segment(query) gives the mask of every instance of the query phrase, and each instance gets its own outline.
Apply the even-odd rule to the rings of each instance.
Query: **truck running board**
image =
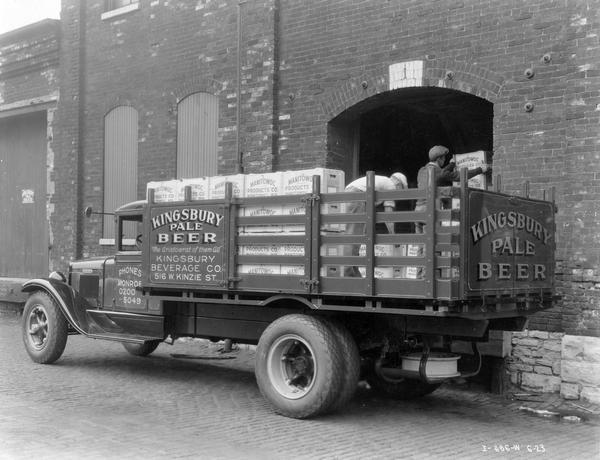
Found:
[[[165,338],[164,333],[164,316],[120,312],[116,311],[94,310],[87,310],[86,312],[89,319],[89,326],[86,333],[89,337],[102,339],[136,343],[142,343],[149,340],[162,340]]]
[[[138,344],[142,344],[148,341],[155,340],[161,340],[154,337],[149,337],[137,336],[133,335],[108,333],[106,334],[90,334],[86,336],[90,338],[106,340],[131,343]]]

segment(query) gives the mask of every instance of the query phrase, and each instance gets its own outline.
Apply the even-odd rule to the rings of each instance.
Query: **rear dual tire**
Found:
[[[349,400],[356,388],[358,377],[358,351],[349,333],[340,326],[319,318],[300,314],[291,314],[278,319],[269,325],[260,338],[256,353],[255,372],[258,386],[263,396],[276,412],[289,417],[302,419],[312,417],[338,408]],[[348,359],[348,349],[351,357]]]

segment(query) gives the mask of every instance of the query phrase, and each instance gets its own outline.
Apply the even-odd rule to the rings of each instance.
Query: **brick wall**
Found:
[[[564,258],[563,274],[561,280],[565,301],[563,305],[563,327],[566,334],[600,336],[600,232],[598,228],[600,205],[599,197],[600,163],[599,137],[600,113],[600,48],[598,38],[598,30],[600,23],[600,11],[596,1],[569,2],[565,37],[566,53],[564,112],[563,117],[565,137],[562,141],[564,163],[563,194],[561,206],[562,226],[558,228],[561,235]]]
[[[0,105],[9,105],[20,101],[31,100],[56,93],[58,89],[57,73],[59,57],[58,48],[59,48],[58,35],[60,28],[60,23],[56,20],[47,20],[0,35]]]
[[[594,1],[555,2],[543,0],[523,2],[510,1],[488,2],[458,1],[406,2],[360,1],[296,2],[283,0],[281,4],[282,32],[280,102],[281,114],[290,117],[281,123],[278,163],[281,169],[326,161],[326,123],[349,107],[386,89],[387,67],[392,63],[419,59],[425,62],[426,84],[453,88],[485,98],[494,103],[494,155],[495,173],[501,173],[506,191],[521,192],[525,181],[529,181],[532,196],[542,198],[541,188],[556,187],[558,247],[557,283],[564,299],[555,309],[533,316],[529,328],[585,335],[600,335],[599,252],[598,211],[600,156],[598,152],[599,78],[598,9]],[[365,92],[359,85],[363,79],[371,84]],[[443,80],[447,71],[453,71],[454,80]],[[533,103],[533,111],[525,110],[526,103]]]
[[[47,128],[46,132],[48,143],[45,157],[40,157],[41,166],[46,165],[47,172],[46,191],[39,190],[36,199],[45,201],[46,213],[49,222],[55,212],[52,200],[55,189],[54,176],[54,153],[52,147],[52,142],[55,130],[54,119],[59,90],[59,57],[61,21],[47,19],[0,35],[0,116],[8,118],[35,111],[46,111]],[[15,284],[11,294],[3,293],[2,298],[8,300],[22,299],[18,285],[18,280],[13,280]],[[51,249],[55,241],[52,226],[48,233],[48,244]],[[24,174],[26,171],[9,171],[9,174]],[[36,225],[45,225],[42,218]],[[14,274],[6,273],[3,275],[14,276]],[[48,267],[43,270],[44,274]]]
[[[219,173],[231,173],[237,171],[238,164],[236,120],[237,116],[237,32],[238,2],[197,1],[142,1],[138,10],[103,20],[105,1],[87,2],[83,13],[79,1],[65,0],[63,4],[63,45],[64,78],[61,89],[65,96],[57,117],[62,129],[60,137],[62,158],[67,162],[61,170],[64,196],[81,198],[78,204],[66,197],[63,208],[71,206],[71,211],[60,214],[52,224],[72,232],[72,225],[79,226],[80,242],[66,240],[59,251],[70,256],[106,253],[97,244],[102,235],[101,219],[95,216],[88,220],[80,219],[80,212],[73,223],[73,211],[89,205],[100,211],[103,206],[103,121],[105,114],[118,105],[132,105],[139,113],[138,172],[138,196],[143,199],[147,181],[173,178],[176,174],[177,103],[196,91],[205,91],[219,96]],[[242,153],[246,172],[271,170],[272,154],[274,5],[272,1],[250,2],[241,6],[241,132],[239,148]],[[85,35],[80,49],[79,15],[85,20]],[[72,179],[79,183],[80,191],[71,193]],[[72,161],[80,149],[80,165]]]
[[[79,195],[82,182],[80,175],[80,164],[83,160],[83,155],[80,149],[81,127],[80,107],[81,93],[80,50],[80,11],[73,1],[73,5],[63,3],[61,13],[61,29],[59,82],[60,98],[54,117],[55,126],[53,140],[51,146],[54,153],[54,169],[50,176],[55,185],[55,192],[51,200],[55,211],[50,220],[51,231],[54,235],[54,242],[50,255],[50,264],[52,269],[66,271],[68,262],[74,258],[81,256],[81,242],[82,233],[80,229],[81,216]]]
[[[593,1],[504,0],[484,2],[469,0],[406,1],[402,2],[342,0],[318,1],[266,0],[242,4],[242,27],[240,141],[246,172],[293,169],[317,166],[345,168],[343,151],[349,134],[344,126],[327,124],[349,108],[372,97],[386,97],[389,64],[415,60],[424,61],[424,84],[456,90],[486,99],[494,104],[493,138],[495,172],[502,174],[506,191],[520,191],[528,179],[533,197],[539,197],[544,186],[557,188],[558,284],[564,298],[555,309],[533,317],[529,328],[550,332],[562,331],[577,335],[599,335],[599,235],[597,228],[599,206],[598,105],[599,77],[598,12]],[[178,100],[195,91],[206,90],[220,97],[219,172],[226,173],[236,170],[237,66],[237,1],[181,1],[141,0],[139,10],[107,20],[101,20],[104,2],[87,2],[84,62],[78,62],[78,37],[74,25],[80,2],[63,0],[63,38],[64,78],[59,116],[61,125],[60,155],[64,165],[57,202],[66,212],[52,225],[66,228],[62,249],[73,252],[69,223],[75,205],[73,180],[82,182],[82,202],[102,208],[102,127],[104,114],[117,104],[132,104],[140,115],[139,172],[139,197],[148,181],[166,179],[175,176],[176,110]],[[83,252],[96,253],[101,226],[98,219],[81,223]],[[78,68],[83,69],[84,109],[78,107]],[[78,173],[72,161],[78,148],[83,154]],[[86,135],[76,135],[80,127]]]

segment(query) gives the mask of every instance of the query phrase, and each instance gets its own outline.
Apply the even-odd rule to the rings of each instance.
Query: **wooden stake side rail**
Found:
[[[459,227],[450,223],[459,221],[459,211],[443,208],[448,206],[452,197],[459,198],[459,189],[450,187],[436,188],[432,177],[428,188],[381,192],[374,191],[374,174],[367,173],[367,193],[320,193],[319,178],[315,176],[311,195],[281,196],[259,198],[229,198],[231,227],[228,288],[239,292],[247,291],[397,298],[458,300],[459,290]],[[245,217],[244,208],[259,205],[263,206],[292,205],[304,208],[304,214]],[[381,212],[375,204],[384,200],[411,203],[425,199],[427,204],[425,211],[407,211]],[[411,227],[411,233],[382,233],[381,228],[387,224],[404,224],[404,228]],[[347,213],[350,202],[365,202],[365,213]],[[364,233],[355,235],[346,233],[349,224],[363,224]],[[361,267],[362,277],[344,276],[346,267]],[[247,232],[254,226],[273,227],[272,232],[256,233]],[[243,251],[248,247],[265,249],[265,254],[248,254]],[[281,267],[280,273],[267,273],[267,268]],[[416,224],[424,224],[423,233],[415,233]],[[279,247],[281,253],[269,253],[269,248]],[[254,273],[244,272],[245,267],[254,267]],[[294,232],[286,232],[288,226],[294,226]],[[352,245],[356,252],[351,255]]]
[[[149,236],[152,216],[159,222],[163,214],[204,208],[206,212],[222,215],[223,229],[217,238],[223,257],[219,261],[224,278],[216,278],[211,284],[187,280],[167,283],[149,282],[143,286],[146,294],[193,302],[222,296],[225,303],[234,298],[259,305],[267,299],[295,295],[319,308],[349,311],[430,312],[441,315],[453,313],[507,317],[517,311],[529,312],[550,307],[553,298],[554,260],[554,203],[468,188],[466,171],[461,170],[460,187],[437,187],[430,171],[427,188],[380,192],[374,190],[374,173],[367,173],[367,192],[321,193],[318,175],[314,177],[312,192],[304,195],[245,198],[233,198],[232,184],[226,184],[224,200],[193,201],[188,187],[184,201],[169,203],[155,203],[150,192],[145,223]],[[512,227],[516,227],[515,218],[530,219],[528,256],[534,275],[536,263],[547,272],[547,281],[528,280],[517,286],[505,284],[498,286],[498,279],[474,289],[469,283],[478,281],[478,265],[484,265],[482,274],[491,273],[491,263],[503,264],[501,270],[508,270],[506,260],[522,256],[508,268],[523,270],[528,260],[523,258],[522,240],[515,239],[517,228],[510,229],[509,213],[513,213]],[[406,205],[393,212],[383,212],[376,204],[387,200]],[[505,242],[508,253],[502,260],[490,248],[499,241]],[[505,223],[491,239],[490,234],[500,223],[496,219],[504,212]],[[426,203],[423,210],[414,211],[415,200]],[[262,215],[250,215],[249,208],[268,211]],[[485,247],[472,247],[477,240],[485,238]],[[386,224],[395,225],[394,233],[388,233]],[[143,262],[150,268],[150,259],[147,253]],[[156,263],[172,263],[157,257]],[[510,247],[521,243],[521,249]],[[359,202],[365,206],[351,206]],[[521,272],[513,271],[515,278]]]

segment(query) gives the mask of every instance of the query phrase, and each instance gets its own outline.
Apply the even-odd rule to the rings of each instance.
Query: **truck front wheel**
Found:
[[[30,295],[24,307],[22,323],[22,337],[27,353],[34,362],[42,364],[50,364],[59,359],[65,348],[68,335],[68,323],[55,301],[47,293],[39,291]]]
[[[123,345],[126,351],[135,356],[140,356],[144,357],[149,355],[156,350],[161,341],[159,340],[151,340],[153,341],[148,341],[141,344],[123,342]]]
[[[268,326],[260,338],[256,353],[255,374],[260,391],[277,413],[294,418],[305,418],[317,415],[329,409],[339,396],[342,386],[344,367],[344,360],[334,333],[328,323],[318,318],[300,314],[290,314],[276,320]]]

